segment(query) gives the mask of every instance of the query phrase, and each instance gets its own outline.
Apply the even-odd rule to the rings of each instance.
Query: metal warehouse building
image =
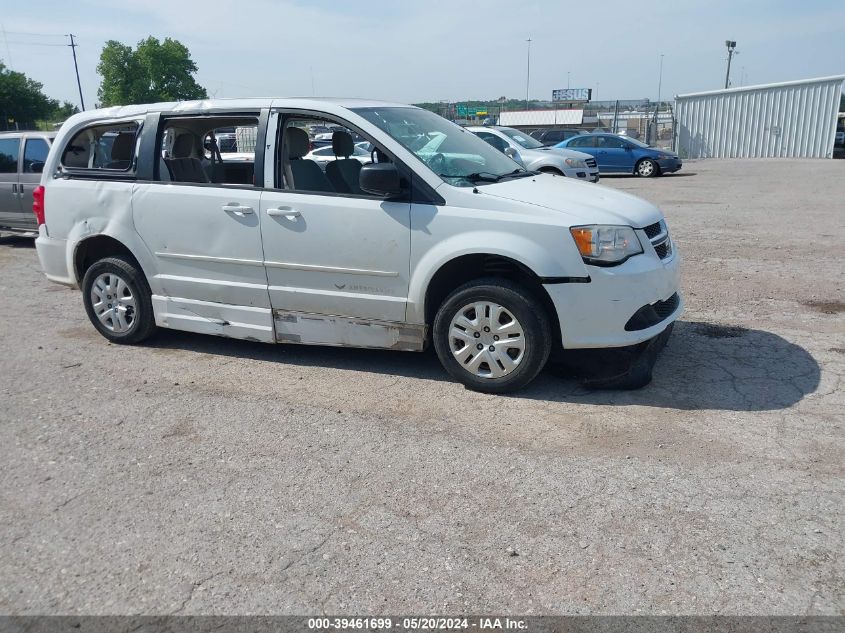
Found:
[[[678,153],[685,158],[709,158],[807,157],[832,158],[837,117],[844,75],[772,84],[752,86],[676,96],[677,142]]]

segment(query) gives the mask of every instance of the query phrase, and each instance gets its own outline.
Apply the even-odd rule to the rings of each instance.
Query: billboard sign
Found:
[[[553,90],[552,97],[552,101],[562,101],[567,102],[584,101],[589,102],[591,98],[592,89],[584,88],[569,88],[565,89],[561,89]]]

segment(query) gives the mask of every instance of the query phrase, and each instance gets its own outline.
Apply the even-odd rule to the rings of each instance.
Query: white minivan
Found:
[[[422,351],[431,342],[447,372],[471,389],[497,393],[516,390],[534,379],[554,349],[625,347],[657,338],[680,316],[679,259],[661,211],[646,201],[616,190],[526,170],[472,133],[424,109],[375,101],[305,98],[214,100],[115,107],[76,114],[63,125],[51,147],[35,197],[38,256],[48,279],[80,289],[89,320],[105,338],[117,343],[139,343],[161,327],[258,341]],[[256,130],[254,155],[242,148],[234,161],[221,152],[215,135],[231,128]],[[305,157],[313,147],[309,130],[332,125],[334,159],[323,168]],[[372,143],[369,161],[355,157],[355,137]]]

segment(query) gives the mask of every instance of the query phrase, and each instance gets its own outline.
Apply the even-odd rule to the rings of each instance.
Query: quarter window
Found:
[[[17,173],[17,168],[20,142],[20,138],[8,138],[6,139],[0,139],[0,173]]]
[[[133,121],[88,127],[77,133],[63,150],[61,163],[63,167],[75,170],[97,170],[117,172],[127,172],[133,169],[136,156],[136,142],[140,125]]]

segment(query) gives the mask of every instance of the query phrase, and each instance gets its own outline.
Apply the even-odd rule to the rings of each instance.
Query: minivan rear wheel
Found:
[[[143,274],[135,264],[122,257],[115,256],[99,260],[90,266],[83,277],[82,288],[83,300],[88,317],[96,329],[107,339],[115,343],[128,344],[138,343],[149,337],[155,330],[155,321],[152,306],[150,289]]]
[[[470,389],[490,393],[503,393],[520,389],[532,381],[542,369],[548,359],[552,340],[550,323],[543,306],[532,293],[506,279],[487,278],[472,281],[453,291],[441,305],[434,320],[433,341],[439,359],[449,374]]]

